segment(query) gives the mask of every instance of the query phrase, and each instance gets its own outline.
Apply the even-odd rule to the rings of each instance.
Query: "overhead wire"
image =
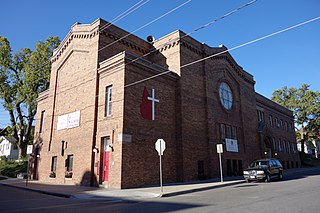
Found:
[[[306,21],[286,28],[266,35],[242,44],[238,45],[234,47],[220,52],[201,59],[199,60],[194,61],[181,66],[179,67],[182,68],[187,67],[200,62],[211,58],[240,48],[257,42],[276,35],[290,30],[301,26],[315,21],[320,19],[320,16]],[[166,74],[171,72],[173,71],[167,70],[163,72],[147,78],[125,85],[124,88],[126,88],[143,82]],[[95,105],[93,104],[85,107],[82,109],[86,109]],[[104,103],[102,103],[97,105],[100,107],[104,106]],[[94,80],[92,79],[87,79],[87,81],[86,82]],[[83,83],[80,84],[76,86],[77,87],[83,84]],[[115,100],[115,102],[120,101],[122,100]],[[54,115],[55,117],[60,115]],[[74,87],[71,89],[75,89]],[[100,96],[100,95],[101,94],[97,95]],[[66,91],[61,91],[64,92]]]
[[[117,16],[110,21],[111,22],[101,27],[102,28],[98,31],[101,32],[102,32],[107,29],[112,25],[124,18],[144,5],[150,1],[152,0],[141,0],[135,4]],[[44,63],[39,65],[37,68],[33,67],[33,68],[38,70],[43,68],[50,63],[50,60]]]
[[[173,42],[180,40],[197,32],[200,30],[205,29],[205,28],[210,26],[214,23],[221,20],[226,17],[231,15],[248,6],[256,2],[258,0],[253,0],[249,2],[248,2],[229,12],[205,24],[197,28],[182,36],[178,38],[172,39],[170,39],[166,42],[160,45],[155,47],[155,49],[141,56],[138,56],[134,59],[127,63],[119,65],[119,66],[112,69],[117,69],[109,73],[110,74],[114,73],[122,69],[126,66],[139,60],[141,60],[152,53],[157,51],[161,48]],[[59,87],[60,90],[57,94],[65,92],[65,90],[60,91],[62,89],[66,87],[68,87],[68,85],[64,85],[66,86]],[[165,71],[164,73],[160,73],[155,76],[156,77],[151,77],[151,79],[157,77],[158,75],[162,75],[171,72],[169,71]],[[90,78],[92,79],[86,79],[85,83],[86,82],[92,81],[94,78]],[[88,74],[89,77],[92,74]],[[81,85],[83,85],[83,83],[78,84]],[[70,85],[70,80],[69,83]]]
[[[150,1],[151,0],[142,0],[140,1],[129,8],[125,11],[120,14],[110,21],[111,22],[107,24],[102,27],[101,26],[100,32],[101,32],[108,28],[112,25],[116,23],[130,14],[144,5]]]
[[[191,2],[193,0],[187,0],[187,1],[181,4],[169,11],[147,23],[133,31],[120,38],[109,44],[99,49],[98,52],[114,44],[138,31],[146,27],[162,18],[177,10],[178,9]]]
[[[136,32],[148,26],[158,20],[166,16],[180,8],[188,3],[189,3],[193,0],[187,0],[187,1],[181,4],[169,11],[155,19],[154,19],[146,24],[131,32],[111,43],[106,46],[103,47],[98,50],[98,52],[114,44]],[[132,10],[131,9],[130,13],[139,8],[151,0],[147,0]],[[140,1],[128,9],[118,16],[120,16],[125,13],[129,10],[137,5],[141,2],[144,0]],[[51,62],[49,61],[40,66],[40,68],[42,68]],[[105,27],[102,31],[100,28],[100,32],[101,32],[111,26],[107,26],[109,27]]]
[[[290,30],[306,24],[310,23],[319,19],[320,19],[320,16],[317,17],[298,24],[292,26],[275,32],[250,41],[239,45],[221,52],[209,56],[202,59],[197,60],[193,62],[191,62],[180,67],[181,68],[183,68],[194,64],[211,58],[224,53],[232,51],[237,49],[248,45],[265,39],[276,35]]]
[[[317,17],[306,21],[278,31],[269,34],[250,41],[236,46],[232,48],[228,49],[206,57],[192,62],[188,63],[179,67],[181,68],[179,69],[187,67],[200,62],[214,57],[240,48],[248,45],[265,39],[276,35],[290,30],[301,26],[312,22],[317,20],[320,19],[320,16]],[[166,70],[165,72],[140,80],[126,85],[123,87],[129,87],[143,82],[160,76],[171,72],[170,70]]]
[[[197,32],[198,31],[210,26],[214,23],[221,20],[226,17],[231,15],[248,6],[256,2],[258,0],[254,0],[244,4],[237,8],[215,19],[206,24],[203,25],[178,38],[172,39],[170,39],[166,42],[155,47],[156,48],[152,50],[145,54],[141,56],[138,56],[134,59],[129,62],[118,66],[117,68],[120,69],[136,61],[140,60],[153,53],[157,51],[163,47],[171,43],[173,43],[180,40]],[[115,72],[119,70],[114,71]]]

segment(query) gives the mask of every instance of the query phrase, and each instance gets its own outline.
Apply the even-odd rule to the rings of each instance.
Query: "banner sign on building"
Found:
[[[80,125],[80,111],[76,111],[68,114],[62,115],[58,117],[57,130],[68,129],[68,128],[72,128],[76,127]]]
[[[229,139],[227,138],[225,139],[226,143],[226,151],[231,152],[238,152],[238,147],[237,140],[233,139]]]

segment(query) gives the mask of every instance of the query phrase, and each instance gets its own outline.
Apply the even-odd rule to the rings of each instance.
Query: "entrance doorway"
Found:
[[[271,158],[272,156],[272,145],[271,141],[269,137],[266,137],[264,141],[265,145],[265,149],[263,154],[264,156],[264,158]]]
[[[100,163],[99,168],[100,172],[99,175],[99,183],[101,184],[104,182],[108,182],[109,174],[109,169],[110,151],[110,147],[109,149],[110,141],[110,137],[103,137],[101,143]]]
[[[39,158],[40,150],[37,146],[37,148],[35,148],[35,150],[33,158],[33,164],[34,162],[32,176],[33,180],[38,180],[38,172]],[[28,166],[29,165],[32,165],[31,162],[29,162]],[[29,173],[30,170],[29,169],[31,168],[28,168],[28,175]],[[28,160],[30,161],[30,159]]]

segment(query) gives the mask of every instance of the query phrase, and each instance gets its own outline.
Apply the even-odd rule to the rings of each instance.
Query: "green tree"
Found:
[[[292,88],[284,87],[281,89],[274,91],[272,96],[272,100],[289,109],[293,111],[294,116],[294,120],[297,128],[298,138],[301,142],[301,147],[303,151],[305,142],[306,141],[312,139],[319,134],[320,126],[320,91],[313,91],[309,89],[310,85],[302,84],[300,88]],[[302,157],[304,157],[304,153],[302,150]]]
[[[50,37],[44,42],[40,41],[36,44],[34,52],[28,48],[23,48],[17,53],[12,54],[12,52],[9,41],[0,35],[0,97],[2,100],[3,107],[8,111],[12,129],[12,135],[17,141],[19,149],[19,156],[25,156],[28,143],[32,141],[33,137],[32,132],[32,125],[36,112],[37,104],[36,100],[39,94],[47,89],[49,85],[50,71],[51,66],[50,61],[53,51],[59,45],[60,41],[58,37]]]

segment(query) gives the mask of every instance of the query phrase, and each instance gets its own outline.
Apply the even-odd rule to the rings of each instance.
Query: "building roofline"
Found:
[[[293,111],[275,102],[256,92],[255,91],[256,101],[261,103],[279,112],[286,114],[288,116],[293,117]]]

